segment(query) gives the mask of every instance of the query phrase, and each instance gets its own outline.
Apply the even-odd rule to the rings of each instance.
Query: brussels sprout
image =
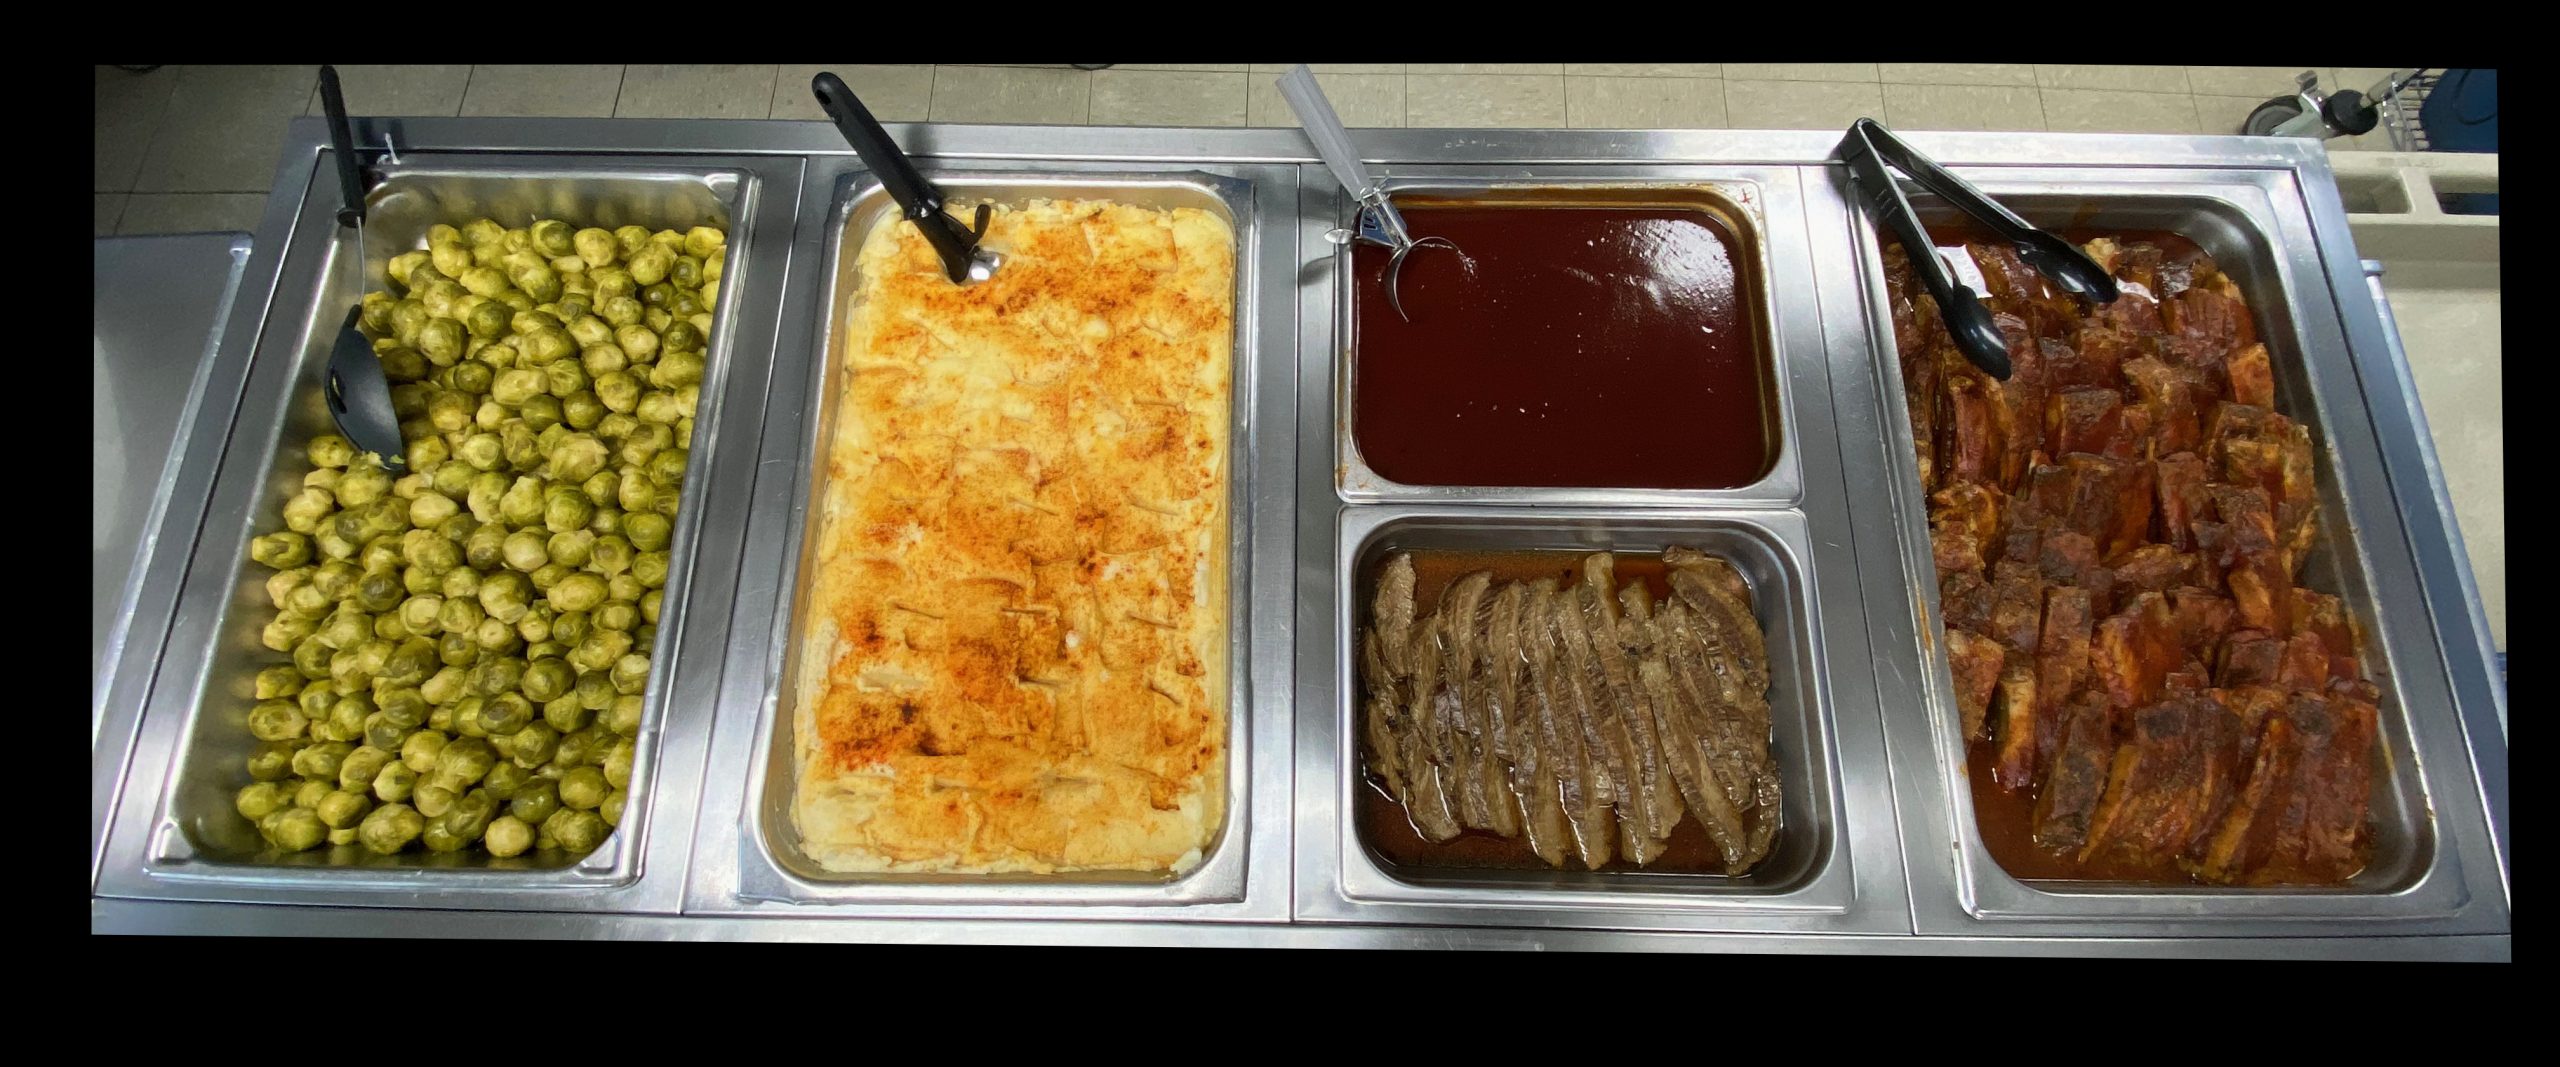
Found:
[[[248,710],[248,734],[264,742],[287,742],[295,737],[302,737],[302,730],[310,726],[310,718],[294,705],[294,701],[265,701]]]
[[[395,762],[385,764],[372,780],[371,787],[374,796],[385,802],[399,802],[408,800],[412,796],[421,774],[403,762]]]
[[[439,366],[449,366],[458,361],[464,353],[467,331],[463,324],[451,318],[438,316],[430,319],[418,330],[414,345],[429,361]]]
[[[471,427],[476,406],[468,395],[445,389],[434,394],[428,401],[427,418],[437,432],[458,433]]]
[[[396,572],[389,570],[375,570],[365,574],[358,582],[351,603],[369,613],[388,612],[396,608],[405,596]]]
[[[698,258],[707,259],[721,253],[725,247],[725,230],[705,225],[693,227],[686,233],[683,248],[685,253]]]
[[[538,529],[528,528],[519,530],[507,536],[503,544],[502,558],[508,567],[520,572],[529,572],[549,562],[547,546],[550,537]]]
[[[609,832],[609,828],[601,817],[592,811],[563,810],[550,817],[545,824],[550,834],[564,851],[574,854],[585,854],[601,844]]]
[[[507,807],[510,814],[529,823],[538,823],[560,809],[556,782],[550,778],[535,774],[520,783],[509,799]]]
[[[545,390],[547,379],[542,370],[518,367],[496,374],[491,387],[491,397],[500,404],[512,407],[519,406]]]
[[[306,613],[288,613],[279,615],[262,628],[261,641],[264,646],[275,651],[295,651],[312,636],[321,624]],[[307,588],[297,591],[297,596],[313,592]]]
[[[476,599],[481,579],[479,571],[458,567],[444,574],[439,585],[439,592],[447,602],[457,599]],[[491,540],[497,544],[502,544],[504,536],[500,533],[492,536]],[[492,525],[482,530],[502,531],[503,527]],[[493,555],[496,546],[492,545]]]
[[[568,576],[548,591],[548,599],[555,610],[563,612],[584,612],[593,610],[604,602],[607,591],[607,583],[601,576],[582,572]]]
[[[306,487],[298,492],[285,503],[281,513],[289,530],[308,535],[318,529],[322,522],[333,514],[338,504],[332,491],[315,487]]]
[[[626,225],[614,229],[613,234],[621,254],[626,258],[642,251],[648,247],[650,231],[638,225]]]
[[[415,786],[412,795],[412,802],[420,813],[430,818],[439,817],[451,809],[461,793],[450,786],[431,781]]]
[[[634,296],[627,293],[605,297],[597,305],[596,314],[618,331],[623,328],[644,326],[646,305]]]
[[[352,743],[362,739],[365,719],[374,713],[375,707],[369,693],[359,690],[341,697],[333,704],[325,721],[325,740],[348,742]],[[346,655],[360,653],[340,653]]]
[[[304,534],[288,530],[253,538],[250,549],[250,558],[263,565],[281,570],[301,566],[310,561],[313,555],[311,539]]]
[[[565,658],[573,665],[587,671],[603,671],[632,649],[632,635],[625,630],[607,629],[599,627],[587,634]]]
[[[316,812],[323,823],[332,829],[340,829],[354,827],[371,806],[365,795],[343,789],[330,792],[316,807]]]
[[[680,321],[670,326],[662,342],[663,349],[668,352],[702,352],[705,346],[705,334],[690,321]]]
[[[543,219],[535,222],[528,230],[531,247],[547,257],[558,257],[571,255],[579,252],[575,239],[575,230],[566,223],[555,219]]]
[[[245,768],[253,780],[270,782],[284,779],[292,773],[291,762],[297,750],[291,742],[273,742],[262,746],[245,761]]]
[[[626,632],[637,627],[640,623],[636,602],[638,590],[617,589],[615,584],[623,581],[623,575],[608,582],[608,592],[612,598],[591,613],[591,619],[595,628],[608,631]],[[633,596],[627,598],[619,595],[624,592],[633,592]]]
[[[553,533],[568,533],[584,527],[592,516],[594,506],[587,493],[578,488],[560,486],[550,489],[544,496],[543,524]]]
[[[539,369],[577,354],[578,346],[570,334],[561,327],[543,327],[520,335],[517,345],[522,363]]]
[[[464,836],[448,817],[429,818],[420,840],[430,852],[445,853],[458,851],[469,846],[473,839]]]
[[[306,779],[295,784],[292,798],[293,806],[303,808],[316,808],[318,804],[332,789],[331,783],[317,779]]]
[[[669,271],[668,281],[683,291],[698,288],[702,282],[703,260],[697,256],[681,255],[676,258]]]
[[[393,256],[386,265],[386,272],[393,282],[404,288],[408,287],[415,271],[421,265],[431,262],[430,252],[413,250]]]
[[[592,268],[604,267],[615,263],[622,250],[612,234],[604,229],[590,227],[578,230],[573,236],[574,252]]]
[[[599,672],[592,675],[597,679],[602,695],[594,706],[590,706],[583,694],[584,676],[572,684],[570,691],[559,697],[543,703],[544,722],[563,735],[570,734],[590,726],[594,712],[608,705],[613,694],[608,680]],[[566,667],[565,659],[559,661]]]
[[[317,846],[325,839],[328,829],[316,812],[306,808],[297,807],[273,811],[259,822],[261,834],[278,849],[289,852],[304,851]]]
[[[277,811],[290,805],[290,792],[273,782],[259,781],[244,787],[235,794],[235,809],[240,815],[254,823]]]
[[[433,769],[443,749],[448,747],[449,739],[439,732],[428,730],[413,734],[402,745],[400,756],[402,763],[419,774],[424,774]]]
[[[333,741],[304,747],[293,754],[292,763],[294,773],[310,779],[334,780],[343,760],[356,747],[348,743]]]
[[[516,762],[502,761],[494,765],[482,781],[480,792],[484,792],[489,797],[499,801],[509,800],[521,786],[535,776],[530,770]],[[511,750],[512,745],[503,743],[498,746],[503,750]],[[512,751],[502,751],[502,753],[512,757]]]
[[[437,755],[431,773],[441,778],[457,779],[467,784],[479,781],[497,761],[494,749],[483,739],[466,737],[452,742],[444,747]]]
[[[610,787],[601,771],[593,766],[582,766],[569,771],[560,778],[558,789],[560,801],[572,809],[589,810],[599,806]]]
[[[404,803],[390,802],[376,808],[364,817],[358,827],[358,840],[367,849],[377,854],[390,855],[401,851],[423,831],[424,819],[417,810]]]
[[[673,253],[661,247],[654,247],[633,252],[628,265],[634,281],[645,288],[665,281],[677,257]]]
[[[503,271],[490,267],[474,266],[463,271],[457,278],[460,284],[470,292],[484,298],[492,298],[509,288],[508,278]]]
[[[523,642],[512,626],[496,618],[486,618],[475,630],[472,636],[473,643],[485,653],[508,654],[516,651],[522,647]]]
[[[546,365],[543,369],[548,393],[556,398],[565,399],[587,391],[590,379],[581,361],[564,359]]]
[[[564,293],[564,287],[560,274],[547,263],[528,263],[510,272],[509,278],[528,296],[539,302],[555,301]]]
[[[701,382],[705,363],[700,352],[668,352],[653,366],[649,376],[650,384],[666,390]]]
[[[476,399],[489,393],[494,385],[497,370],[482,362],[472,361],[455,366],[445,377],[445,384],[453,391],[466,394],[474,400],[474,424],[481,423],[484,414],[488,409],[485,403],[481,403]],[[456,456],[466,456],[465,450],[456,447]]]
[[[585,430],[594,428],[608,411],[592,391],[561,399],[563,423],[574,429]]]
[[[637,736],[644,713],[644,701],[636,684],[631,692],[617,696],[601,718],[601,725],[609,732],[626,738]],[[644,659],[639,681],[645,685],[646,673],[645,658],[626,655],[623,659]]]
[[[503,858],[520,855],[533,845],[535,836],[534,827],[512,814],[495,817],[488,823],[484,836],[484,845],[492,855]]]
[[[487,616],[510,626],[528,610],[533,599],[533,592],[530,581],[521,573],[513,571],[501,571],[483,580],[479,589],[477,603]]]
[[[485,617],[485,610],[477,598],[452,597],[444,600],[439,613],[439,621],[442,631],[448,634],[472,634]]]

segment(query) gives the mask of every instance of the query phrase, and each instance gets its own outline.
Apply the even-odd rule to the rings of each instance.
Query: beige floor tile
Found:
[[[1725,81],[1728,121],[1734,129],[1787,129],[1842,130],[1859,117],[1884,117],[1880,84],[1863,82],[1750,81],[1729,79]]]
[[[937,65],[930,117],[935,122],[1081,125],[1088,120],[1090,73],[1068,68],[996,67]]]
[[[1564,64],[1564,73],[1570,76],[1643,77],[1679,77],[1717,79],[1723,77],[1723,65],[1715,63],[1682,64],[1675,63],[1579,64]]]
[[[2258,96],[2199,95],[2193,97],[2197,118],[2195,133],[2216,135],[2238,135],[2248,114],[2267,98]]]
[[[2328,69],[2306,66],[2191,66],[2187,68],[2189,90],[2199,95],[2238,96],[2256,95],[2260,100],[2277,95],[2290,95],[2296,91],[2296,78],[2302,71],[2313,70],[2326,82],[2330,75]]]
[[[462,116],[551,117],[611,117],[621,89],[625,69],[619,65],[492,65],[475,65],[461,108]]]
[[[109,236],[113,234],[128,202],[130,195],[122,193],[95,193],[94,198],[94,214],[93,237]]]
[[[667,65],[633,64],[626,67],[613,115],[626,118],[766,118],[770,113],[777,72],[776,65]]]
[[[1992,85],[2033,87],[2037,84],[2034,65],[2026,64],[1878,63],[1880,79],[1887,83],[1949,85]]]
[[[1452,64],[1407,64],[1404,71],[1409,74],[1448,75],[1562,75],[1564,64],[1504,63],[1456,63]]]
[[[342,65],[337,66],[346,107],[350,116],[428,116],[451,117],[458,114],[473,68],[469,65]],[[305,109],[307,115],[326,114],[315,83]]]
[[[266,207],[266,193],[213,193],[209,194],[133,194],[120,217],[117,232],[123,235],[234,231],[255,232]]]
[[[1308,63],[1311,71],[1318,74],[1336,73],[1347,74],[1406,74],[1406,65],[1399,63]],[[1280,74],[1299,64],[1289,63],[1249,63],[1249,72],[1257,74]]]
[[[2034,87],[1969,85],[1919,85],[1885,84],[1883,91],[1887,123],[1896,130],[1987,131],[2041,131],[2046,127],[2039,93]]]
[[[2194,99],[2189,94],[2057,89],[2041,89],[2047,128],[2057,132],[2090,132],[2191,134],[2197,131],[2198,117]]]
[[[1115,70],[1150,71],[1229,72],[1246,72],[1249,64],[1243,63],[1183,64],[1165,63],[1140,63],[1136,64],[1118,64],[1111,68]]]
[[[1871,63],[1806,63],[1786,64],[1726,63],[1722,65],[1724,76],[1732,80],[1765,81],[1873,82],[1879,79],[1878,65]]]
[[[1241,71],[1228,72],[1115,69],[1093,72],[1088,122],[1097,125],[1163,126],[1242,126],[1247,118],[1250,75]]]
[[[811,81],[820,71],[832,71],[842,79],[878,121],[886,122],[923,122],[929,118],[934,71],[931,65],[804,64],[779,66],[769,114],[774,119],[826,120],[826,116],[813,97]]]
[[[1396,128],[1405,125],[1406,78],[1401,74],[1341,73],[1317,73],[1317,81],[1346,127]],[[1295,127],[1300,124],[1270,74],[1258,72],[1249,76],[1248,124],[1257,127]]]
[[[1566,76],[1568,125],[1577,128],[1627,129],[1719,129],[1728,126],[1722,80],[1709,78]]]
[[[170,66],[149,76],[175,78],[173,97],[132,190],[136,192],[244,192],[269,189],[274,180],[289,122],[303,110],[316,81],[316,66]]]
[[[123,192],[131,189],[148,153],[152,139],[165,114],[180,75],[170,67],[147,73],[128,72],[107,64],[94,67],[95,90],[93,120],[93,186],[96,191]]]
[[[1414,127],[1478,127],[1553,128],[1565,125],[1566,105],[1562,75],[1463,75],[1407,74],[1406,79],[1406,125]]]
[[[2189,91],[2184,67],[2149,65],[2040,65],[2036,66],[2039,87],[2050,89],[2141,91],[2159,93],[2183,93]]]

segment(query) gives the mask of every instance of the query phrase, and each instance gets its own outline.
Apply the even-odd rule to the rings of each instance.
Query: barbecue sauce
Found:
[[[1399,205],[1413,235],[1446,237],[1460,248],[1421,247],[1406,256],[1398,289],[1410,323],[1389,305],[1382,285],[1390,250],[1363,243],[1354,250],[1353,432],[1364,460],[1380,478],[1411,485],[1726,489],[1754,483],[1772,466],[1777,422],[1759,321],[1761,296],[1746,245],[1718,215],[1694,206],[1511,204],[1418,201]]]
[[[1434,843],[1423,836],[1380,779],[1366,770],[1366,755],[1359,757],[1360,786],[1353,792],[1356,833],[1376,857],[1393,868],[1584,871],[1569,850],[1564,868],[1550,867],[1530,849],[1526,836],[1510,838],[1470,828],[1448,842]],[[1473,551],[1425,550],[1411,552],[1416,578],[1416,616],[1425,617],[1436,609],[1439,597],[1459,577],[1478,570],[1489,571],[1496,582],[1558,578],[1560,591],[1579,587],[1583,553],[1551,551]],[[1640,868],[1613,849],[1612,861],[1599,870],[1616,873],[1725,875],[1722,856],[1696,815],[1684,812],[1661,856]],[[1642,580],[1658,603],[1671,596],[1665,567],[1658,554],[1614,554],[1615,576],[1621,588]],[[1375,564],[1387,555],[1380,552],[1360,576],[1356,589],[1375,590]],[[1367,626],[1365,599],[1358,625]]]

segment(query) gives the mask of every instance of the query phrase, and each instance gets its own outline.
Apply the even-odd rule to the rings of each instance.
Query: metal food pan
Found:
[[[827,221],[818,358],[811,369],[803,454],[790,497],[796,513],[787,525],[782,554],[793,563],[771,620],[750,620],[781,639],[769,650],[761,677],[763,703],[741,819],[743,863],[738,896],[747,901],[885,904],[1205,904],[1241,900],[1245,875],[1244,819],[1250,782],[1246,724],[1256,643],[1240,616],[1248,603],[1253,488],[1248,449],[1249,418],[1258,397],[1251,295],[1259,284],[1252,249],[1258,238],[1252,181],[1192,171],[1155,172],[951,172],[929,175],[956,210],[979,200],[1017,205],[1035,198],[1099,198],[1150,209],[1197,208],[1225,219],[1237,237],[1229,456],[1226,721],[1225,820],[1198,866],[1178,876],[1125,872],[984,875],[845,874],[824,870],[802,848],[790,809],[797,785],[794,737],[801,652],[814,604],[806,598],[823,517],[825,449],[833,438],[835,407],[847,374],[842,335],[861,285],[855,258],[873,226],[901,210],[874,177],[860,172],[841,178]]]
[[[1395,905],[1400,921],[1474,924],[1502,912],[1502,924],[1696,927],[1815,926],[1843,921],[1857,906],[1846,843],[1840,760],[1812,573],[1814,544],[1801,514],[1744,509],[1700,511],[1424,506],[1369,506],[1343,510],[1336,544],[1332,670],[1334,736],[1329,767],[1301,768],[1301,789],[1320,790],[1330,801],[1331,858],[1347,915]],[[1355,644],[1370,592],[1363,583],[1387,553],[1408,550],[1551,550],[1576,556],[1597,551],[1654,554],[1671,544],[1694,547],[1732,563],[1748,583],[1767,644],[1774,749],[1784,783],[1781,830],[1774,850],[1755,870],[1740,876],[1577,870],[1428,868],[1390,865],[1370,850],[1356,824],[1357,791],[1366,789],[1356,721],[1359,692]]]
[[[603,845],[584,857],[407,851],[387,858],[350,845],[285,856],[266,855],[254,829],[232,809],[233,792],[248,782],[241,763],[257,744],[245,729],[250,683],[258,669],[286,661],[260,643],[260,629],[274,614],[262,587],[268,571],[248,565],[247,542],[281,525],[280,504],[301,486],[303,442],[334,429],[321,395],[328,355],[344,310],[363,294],[347,281],[342,259],[355,249],[334,224],[335,190],[314,188],[302,205],[289,255],[309,270],[308,306],[282,306],[257,357],[286,364],[275,371],[253,366],[250,393],[223,440],[224,458],[179,612],[205,615],[204,642],[165,661],[154,713],[184,717],[153,816],[119,851],[138,852],[139,870],[109,870],[110,891],[200,899],[315,899],[358,904],[414,902],[418,892],[451,892],[449,907],[520,907],[529,892],[558,904],[560,890],[626,888],[639,878],[671,691],[688,663],[685,635],[726,384],[739,342],[739,304],[757,279],[753,259],[759,179],[742,169],[534,163],[390,166],[368,198],[366,285],[379,286],[389,257],[424,246],[428,227],[488,217],[514,227],[552,216],[583,226],[726,227],[731,266],[721,279],[687,476],[681,494],[625,817]]]
[[[2358,917],[2418,919],[2451,915],[2467,898],[2461,874],[2437,825],[2429,775],[2414,746],[2415,716],[2434,712],[2405,705],[2394,680],[2409,663],[2395,640],[2400,624],[2372,596],[2376,565],[2349,495],[2361,489],[2343,476],[2336,430],[2340,390],[2355,389],[2351,370],[2324,356],[2313,338],[2336,335],[2303,309],[2305,292],[2277,232],[2274,203],[2258,186],[2037,183],[1982,181],[1985,190],[2038,226],[2059,230],[2165,231],[2191,239],[2240,285],[2275,368],[2278,411],[2306,425],[2314,438],[2321,538],[2301,569],[2302,586],[2341,597],[2363,635],[2363,666],[2381,691],[2381,739],[2370,810],[2376,833],[2371,862],[2350,884],[2338,887],[2239,887],[2014,878],[1989,854],[1978,831],[1936,595],[1937,581],[1894,336],[1877,231],[1862,215],[1853,220],[1865,271],[1874,385],[1881,402],[1886,492],[1920,659],[1919,693],[1887,694],[1886,716],[1926,715],[1931,743],[1925,772],[1944,786],[1955,843],[1958,891],[1964,909],[1977,919],[2168,918],[2201,923]],[[1957,214],[1932,197],[1913,198],[1926,226],[1954,227]]]
[[[1750,485],[1723,489],[1431,486],[1396,483],[1374,472],[1362,458],[1355,435],[1356,292],[1352,244],[1342,244],[1333,256],[1334,292],[1335,486],[1346,502],[1480,503],[1642,506],[1794,506],[1802,500],[1804,477],[1798,439],[1807,409],[1799,401],[1798,368],[1822,366],[1820,340],[1808,323],[1815,283],[1803,264],[1801,219],[1794,172],[1776,169],[1643,167],[1590,172],[1567,168],[1541,171],[1532,177],[1455,170],[1382,182],[1391,195],[1417,201],[1534,205],[1670,206],[1704,212],[1730,227],[1739,246],[1735,251],[1740,296],[1760,350],[1764,417],[1768,421],[1772,452],[1769,467]],[[1337,197],[1338,226],[1352,227],[1356,202]]]

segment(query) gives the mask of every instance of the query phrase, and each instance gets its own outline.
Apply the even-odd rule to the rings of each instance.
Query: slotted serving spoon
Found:
[[[1336,230],[1327,236],[1334,241],[1357,240],[1391,249],[1383,284],[1390,304],[1402,320],[1411,321],[1400,300],[1399,281],[1401,267],[1413,249],[1434,244],[1459,253],[1458,246],[1443,237],[1431,236],[1415,239],[1385,192],[1377,186],[1361,162],[1348,133],[1309,68],[1300,63],[1281,75],[1275,84],[1297,115],[1320,157],[1361,206],[1354,230]]]
[[[347,274],[351,274],[354,299],[332,345],[323,394],[336,426],[359,454],[373,453],[388,472],[406,473],[405,447],[379,355],[359,327],[367,273],[363,228],[366,212],[364,183],[335,68],[325,65],[320,68],[320,88],[332,140],[332,154],[341,186],[342,206],[336,216],[341,227],[350,232]]]

